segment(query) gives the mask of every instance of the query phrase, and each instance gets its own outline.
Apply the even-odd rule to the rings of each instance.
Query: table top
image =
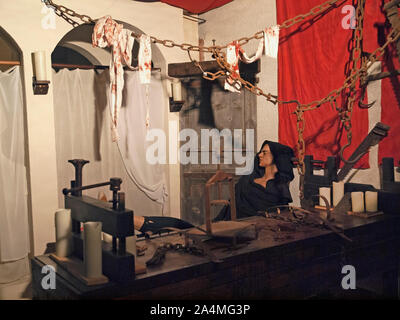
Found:
[[[213,263],[208,256],[198,256],[172,251],[168,251],[162,264],[146,268],[148,273],[136,275],[134,282],[121,285],[111,282],[103,285],[88,287],[72,277],[64,270],[58,266],[46,255],[34,258],[39,262],[52,265],[56,268],[57,274],[67,281],[81,293],[89,293],[113,288],[134,287],[139,290],[150,285],[154,286],[167,283],[172,280],[176,281],[214,271],[219,268],[225,268],[233,264],[237,264],[241,261],[248,261],[253,257],[262,255],[271,262],[284,263],[285,258],[289,259],[290,253],[294,251],[318,248],[318,254],[328,254],[328,250],[336,249],[343,245],[355,245],[364,239],[347,244],[345,240],[330,230],[318,227],[284,221],[278,219],[259,217],[253,217],[242,220],[254,223],[258,231],[257,239],[251,240],[251,234],[246,232],[244,241],[239,241],[236,247],[232,248],[229,244],[214,240],[207,241],[209,248],[223,263]],[[368,228],[382,231],[374,233],[369,237],[373,242],[375,237],[383,237],[395,234],[395,230],[388,232],[389,228],[398,228],[400,215],[384,215],[366,218],[337,213],[332,216],[335,223],[341,227],[347,236],[357,238],[358,231]],[[141,239],[136,242],[138,246],[146,246],[145,255],[135,258],[139,263],[144,264],[152,257],[157,247],[167,242],[184,244],[184,236],[178,233],[172,233],[164,236],[160,236],[149,239]],[[289,212],[283,211],[280,216],[284,219],[293,217]],[[279,256],[279,259],[273,259],[274,256]],[[313,251],[312,255],[317,254]]]

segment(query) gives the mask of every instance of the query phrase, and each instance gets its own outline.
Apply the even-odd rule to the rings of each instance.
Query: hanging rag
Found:
[[[150,125],[149,112],[149,85],[151,77],[151,40],[148,35],[142,34],[140,38],[140,45],[138,58],[139,68],[139,76],[141,84],[146,84],[146,120],[145,125],[148,130]]]
[[[124,85],[124,81],[123,64],[127,65],[130,69],[135,70],[131,67],[132,51],[134,40],[130,30],[124,29],[122,24],[119,24],[112,20],[111,16],[104,16],[98,20],[94,28],[92,36],[92,46],[103,48],[111,46],[112,57],[110,62],[110,66],[109,70],[110,74],[110,93],[111,101],[110,105],[111,117],[111,123],[112,141],[115,142],[118,140],[117,125],[119,112],[122,101],[122,92]]]
[[[273,58],[277,58],[279,42],[279,25],[277,25],[265,29],[264,34],[265,54]]]
[[[252,63],[261,58],[263,52],[268,56],[275,58],[277,58],[278,49],[279,43],[279,26],[277,25],[265,29],[263,38],[259,42],[257,50],[254,56],[250,58],[244,51],[241,47],[237,41],[235,41],[228,45],[227,50],[227,61],[231,67],[233,72],[226,79],[224,88],[232,92],[240,92],[241,84],[234,81],[239,78],[239,59],[243,62],[247,64]]]
[[[263,32],[263,37],[260,41],[255,55],[252,57],[250,59],[241,47],[239,51],[240,55],[240,60],[247,64],[253,63],[255,61],[261,58],[263,52],[268,56],[275,58],[277,58],[278,49],[279,41],[279,26],[271,26],[273,27],[266,28]]]
[[[151,43],[150,38],[148,35],[142,34],[140,38],[140,46],[138,59],[139,65],[139,72],[140,80],[142,84],[146,84],[150,83],[151,75],[151,54],[152,56],[151,47]]]
[[[253,57],[249,58],[242,48],[240,51],[240,60],[247,64],[253,63],[255,61],[259,59],[262,55],[264,47],[264,39],[261,39],[259,43],[258,48],[255,55]]]
[[[239,55],[241,48],[238,42],[236,41],[235,41],[233,42],[227,46],[227,61],[231,68],[232,72],[232,73],[227,76],[224,87],[226,91],[227,90],[228,90],[232,92],[240,92],[241,86],[241,84],[235,81],[235,80],[239,78]]]

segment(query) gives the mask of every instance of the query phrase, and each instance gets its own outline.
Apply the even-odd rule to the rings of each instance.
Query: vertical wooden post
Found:
[[[199,61],[204,61],[204,53],[203,51],[199,51]],[[200,37],[199,42],[199,47],[203,47],[204,45],[204,39],[201,39]]]

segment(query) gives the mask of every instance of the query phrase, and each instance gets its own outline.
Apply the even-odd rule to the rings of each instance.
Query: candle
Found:
[[[369,212],[377,212],[378,210],[378,193],[374,191],[366,191],[365,193],[365,197],[366,211]]]
[[[164,85],[166,86],[166,90],[169,98],[172,98],[172,85],[170,80],[169,79],[165,79],[167,80],[164,80]]]
[[[66,257],[72,254],[73,249],[72,234],[72,228],[71,209],[60,209],[55,212],[55,222],[56,244],[56,255],[59,257]]]
[[[106,242],[107,243],[112,243],[112,238],[113,238],[110,234],[104,233],[102,231],[102,240]]]
[[[181,82],[179,80],[175,79],[172,84],[172,88],[173,100],[176,101],[182,101],[181,84]]]
[[[344,182],[342,181],[338,182],[333,182],[333,206],[335,206],[340,202],[344,195]]]
[[[34,70],[34,74],[36,78],[36,80],[41,81],[46,81],[47,79],[46,70],[46,66],[45,51],[37,51],[33,53]]]
[[[102,245],[101,238],[102,222],[85,222],[84,225],[84,242],[83,251],[85,271],[85,276],[89,278],[92,277],[98,277],[102,275]]]
[[[319,190],[319,195],[322,196],[323,196],[328,200],[329,206],[331,203],[331,188],[329,187],[320,187]],[[319,205],[325,207],[326,205],[324,200],[320,196],[319,200]]]
[[[355,212],[364,212],[364,193],[362,192],[353,192],[351,193],[352,211]]]

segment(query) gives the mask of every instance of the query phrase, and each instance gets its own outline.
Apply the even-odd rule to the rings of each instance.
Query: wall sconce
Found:
[[[170,112],[179,112],[181,109],[184,103],[184,101],[182,99],[181,80],[175,79],[172,82],[172,97],[169,98],[170,102]]]
[[[46,80],[47,79],[46,70],[46,66],[45,51],[37,51],[32,53],[33,67],[33,90],[35,95],[44,95],[48,93],[48,90],[50,81]]]

